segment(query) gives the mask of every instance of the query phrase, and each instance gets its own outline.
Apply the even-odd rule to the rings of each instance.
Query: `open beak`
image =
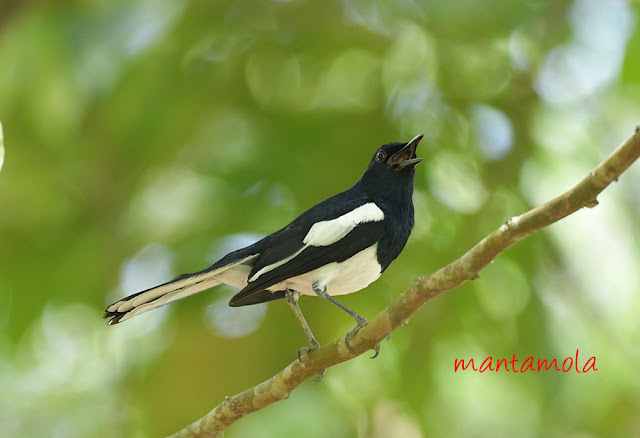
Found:
[[[387,164],[394,166],[396,171],[409,167],[412,168],[418,164],[424,159],[416,157],[416,150],[419,143],[423,137],[423,134],[418,134],[403,148],[388,159]]]

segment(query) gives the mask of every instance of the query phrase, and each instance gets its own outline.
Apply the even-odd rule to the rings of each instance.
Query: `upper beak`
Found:
[[[390,165],[396,165],[396,171],[407,167],[414,167],[424,159],[416,157],[416,149],[419,143],[423,137],[423,134],[418,134],[404,147],[399,151],[390,157],[387,162]]]

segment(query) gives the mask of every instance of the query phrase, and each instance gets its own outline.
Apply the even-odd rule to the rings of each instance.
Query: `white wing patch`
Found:
[[[309,246],[328,246],[339,241],[346,236],[358,225],[362,223],[382,221],[384,218],[384,213],[375,203],[371,202],[359,207],[333,220],[323,221],[314,224],[309,231],[303,240],[304,246],[294,254],[270,265],[264,267],[254,274],[248,281],[251,282],[257,280],[260,276],[281,266],[293,259]]]
[[[375,203],[371,202],[359,207],[344,215],[332,220],[319,222],[313,225],[304,239],[303,243],[306,245],[316,246],[328,246],[338,241],[347,235],[358,225],[362,223],[382,221],[384,218],[384,213]]]

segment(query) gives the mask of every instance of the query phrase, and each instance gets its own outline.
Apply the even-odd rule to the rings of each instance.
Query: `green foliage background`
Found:
[[[510,217],[551,198],[578,181],[632,131],[640,116],[640,39],[637,2],[589,0],[409,0],[387,1],[234,0],[174,2],[169,0],[18,2],[0,7],[0,116],[5,136],[5,160],[0,179],[0,435],[16,437],[151,437],[169,435],[202,415],[224,398],[265,380],[291,362],[306,339],[284,302],[231,310],[225,304],[232,291],[219,288],[111,328],[101,318],[104,307],[119,297],[208,265],[225,252],[283,226],[308,207],[354,183],[379,145],[425,133],[416,180],[417,226],[403,254],[373,286],[342,301],[364,315],[375,316],[416,278],[447,264]],[[582,211],[508,250],[475,281],[432,301],[384,345],[378,360],[360,358],[331,369],[321,384],[306,383],[288,399],[236,423],[225,436],[392,437],[628,437],[640,434],[640,379],[636,371],[639,359],[640,165],[636,165],[602,195],[598,208]],[[596,355],[597,373],[454,373],[454,358],[572,358],[578,348],[581,363]],[[343,336],[354,324],[345,315],[318,299],[303,298],[301,305],[321,343]]]

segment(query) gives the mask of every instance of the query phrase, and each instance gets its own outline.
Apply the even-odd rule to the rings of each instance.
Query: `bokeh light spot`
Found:
[[[481,179],[476,163],[467,157],[447,151],[442,151],[433,158],[428,164],[427,176],[432,193],[440,202],[455,210],[465,213],[472,213],[482,206],[488,197],[488,193]]]
[[[240,307],[229,307],[228,302],[231,298],[239,289],[227,287],[221,287],[221,292],[226,290],[228,292],[220,297],[204,311],[204,318],[208,328],[218,337],[231,338],[237,338],[246,336],[255,331],[266,317],[268,305],[262,304]]]
[[[491,106],[480,104],[472,105],[471,111],[476,143],[488,160],[498,160],[504,157],[511,149],[514,141],[513,134],[513,129],[509,118],[501,111]]]

